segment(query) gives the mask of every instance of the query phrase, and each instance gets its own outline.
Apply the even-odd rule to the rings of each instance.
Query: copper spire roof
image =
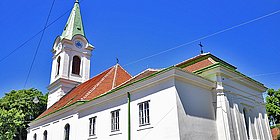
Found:
[[[80,8],[78,0],[76,0],[73,8],[66,24],[62,34],[61,38],[65,38],[71,40],[73,36],[77,35],[78,34],[84,36],[85,36],[84,30],[83,27],[82,19],[81,15]]]

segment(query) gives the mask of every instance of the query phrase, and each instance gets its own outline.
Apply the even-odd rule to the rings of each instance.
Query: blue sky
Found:
[[[116,57],[118,57],[122,66],[130,73],[134,75],[148,68],[164,68],[175,64],[199,54],[200,50],[198,46],[199,41],[135,63],[132,63],[141,59],[224,29],[228,28],[276,11],[280,9],[280,2],[276,0],[236,0],[232,1],[224,0],[215,1],[207,0],[143,0],[139,1],[123,0],[82,0],[81,5],[82,16],[84,23],[84,27],[87,39],[95,46],[91,60],[91,77],[103,71],[116,63]],[[279,13],[245,25],[216,35],[202,40],[201,41],[205,46],[204,50],[211,53],[228,62],[238,67],[239,71],[263,83],[268,87],[277,89],[280,88],[280,53],[279,49],[280,43],[280,13]],[[52,1],[45,1],[31,0],[27,1],[5,0],[0,0],[0,17],[1,37],[0,60],[35,34],[39,32],[44,26]],[[4,96],[4,93],[8,92],[13,89],[17,90],[23,88],[40,36],[38,35],[6,59],[0,62],[0,97]],[[51,50],[55,37],[61,34],[70,12],[69,12],[49,27],[46,31],[27,84],[25,88],[29,88],[34,87],[46,93],[50,78],[51,65],[52,55]],[[50,18],[49,24],[73,7],[74,0],[57,0],[54,5]]]

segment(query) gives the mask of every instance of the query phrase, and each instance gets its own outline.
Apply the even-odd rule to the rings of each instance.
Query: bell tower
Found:
[[[84,82],[88,80],[90,75],[90,58],[94,47],[90,44],[85,36],[80,10],[79,2],[76,0],[73,8],[63,31],[62,35],[57,37],[54,43],[52,51],[53,56],[50,84],[48,87],[49,92],[47,108],[51,107],[55,103],[72,89],[79,84]]]

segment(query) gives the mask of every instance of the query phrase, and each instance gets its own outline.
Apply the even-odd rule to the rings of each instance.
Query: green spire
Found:
[[[78,0],[75,0],[75,3],[70,15],[66,24],[66,25],[64,29],[61,37],[64,38],[71,40],[73,36],[78,34],[84,36],[85,36],[83,27],[81,15],[80,11],[79,2]]]

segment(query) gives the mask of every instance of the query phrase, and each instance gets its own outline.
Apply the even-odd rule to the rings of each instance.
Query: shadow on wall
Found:
[[[215,110],[213,106],[212,92],[199,88],[197,88],[191,85],[180,86],[180,84],[176,84],[177,94],[178,92],[177,104],[178,108],[181,106],[186,116],[189,115],[189,116],[198,117],[206,119],[215,120]]]

